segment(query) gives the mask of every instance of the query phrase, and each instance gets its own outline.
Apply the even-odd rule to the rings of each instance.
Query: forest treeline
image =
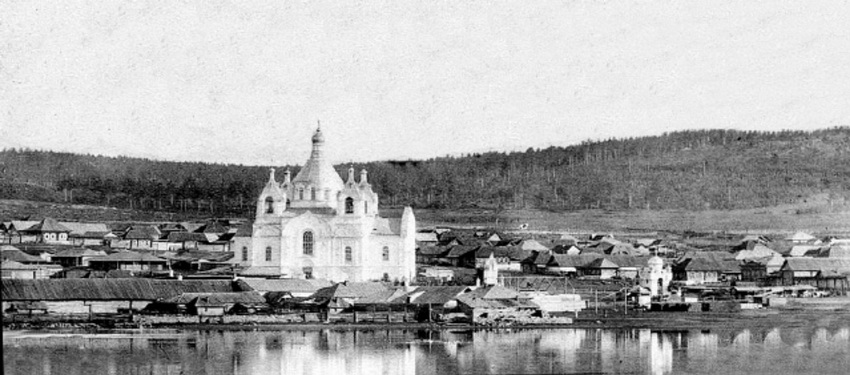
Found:
[[[761,207],[793,202],[814,194],[827,193],[836,198],[844,198],[850,193],[850,128],[834,128],[814,131],[788,131],[768,132],[725,130],[698,130],[667,133],[657,136],[584,142],[573,146],[529,149],[524,152],[494,152],[416,161],[381,161],[351,164],[358,170],[365,167],[369,172],[369,178],[383,205],[454,209],[476,207],[500,209],[527,208],[570,210],[594,208],[613,209],[729,209]],[[268,167],[184,162],[169,162],[127,157],[111,157],[19,149],[0,150],[0,198],[79,203],[148,210],[208,212],[212,215],[252,216],[256,198],[268,177]],[[336,166],[342,177],[350,164]],[[290,169],[297,175],[299,166],[275,166]]]

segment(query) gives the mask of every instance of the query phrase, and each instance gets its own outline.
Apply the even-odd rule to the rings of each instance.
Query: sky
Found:
[[[757,130],[812,129],[850,125],[850,5],[847,1],[632,1],[297,1],[293,0],[241,1],[197,0],[171,1],[32,1],[0,1],[0,148],[15,147],[96,154],[256,165],[302,164],[309,155],[310,137],[320,119],[326,138],[328,157],[335,162],[428,158],[474,152],[524,150],[530,147],[566,146],[588,140],[655,135],[675,130],[717,128]]]

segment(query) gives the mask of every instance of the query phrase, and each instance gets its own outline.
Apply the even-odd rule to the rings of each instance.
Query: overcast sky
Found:
[[[309,155],[310,135],[320,119],[333,162],[430,157],[490,150],[510,150],[574,144],[584,140],[659,134],[666,131],[701,128],[774,129],[813,129],[850,124],[850,4],[846,1],[437,1],[195,1],[0,1],[0,147],[20,147],[177,160],[273,165],[304,162]]]

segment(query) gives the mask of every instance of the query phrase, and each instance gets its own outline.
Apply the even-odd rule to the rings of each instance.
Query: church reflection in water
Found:
[[[828,373],[841,372],[850,366],[850,326],[835,327],[759,328],[736,330],[711,330],[596,329],[445,331],[399,330],[209,331],[156,331],[97,334],[39,334],[4,337],[4,374],[421,374],[482,373],[562,373],[581,372],[666,374],[683,372],[710,373],[726,372],[777,373],[818,371]]]

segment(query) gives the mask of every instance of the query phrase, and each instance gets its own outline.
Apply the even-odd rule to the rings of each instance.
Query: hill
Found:
[[[494,152],[416,161],[380,161],[353,165],[356,169],[367,168],[370,180],[385,206],[411,205],[417,208],[454,209],[466,208],[572,210],[584,209],[701,210],[747,209],[799,203],[813,196],[822,197],[829,207],[843,206],[850,193],[850,128],[835,128],[810,132],[800,131],[761,132],[726,130],[682,131],[647,137],[584,142],[578,145],[504,153]],[[0,152],[0,199],[17,199],[97,205],[146,210],[246,216],[253,212],[254,200],[267,178],[267,167],[186,162],[168,162],[126,157],[109,157],[40,151],[9,149]],[[349,165],[338,165],[337,169],[342,176]],[[296,174],[298,166],[288,166]]]

